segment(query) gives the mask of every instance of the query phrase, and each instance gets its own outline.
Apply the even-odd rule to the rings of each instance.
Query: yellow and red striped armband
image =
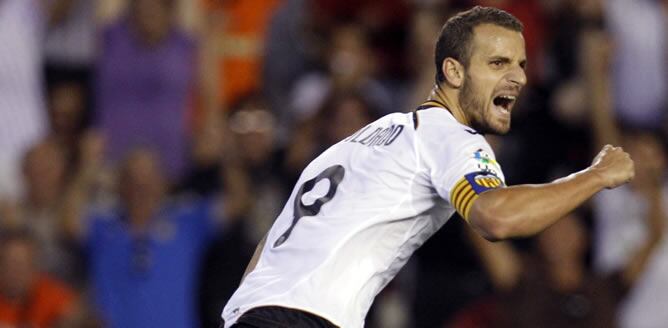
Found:
[[[474,202],[480,194],[486,191],[500,187],[504,185],[503,181],[495,175],[489,172],[485,172],[484,171],[471,173],[466,175],[456,183],[454,188],[452,189],[450,199],[451,203],[458,213],[466,220],[468,219],[469,212]]]

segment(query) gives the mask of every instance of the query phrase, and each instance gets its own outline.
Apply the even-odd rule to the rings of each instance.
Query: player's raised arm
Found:
[[[598,154],[589,168],[571,175],[546,184],[528,185],[520,185],[503,188],[492,189],[479,195],[473,204],[467,216],[467,220],[475,230],[488,240],[500,240],[508,238],[532,235],[544,229],[586,201],[596,193],[605,188],[614,188],[630,181],[634,176],[634,164],[629,155],[620,148],[607,145]]]

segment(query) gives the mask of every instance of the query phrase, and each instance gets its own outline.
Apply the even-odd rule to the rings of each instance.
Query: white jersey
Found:
[[[375,297],[397,273],[415,251],[447,221],[456,210],[466,217],[473,201],[480,193],[503,185],[504,178],[491,149],[483,136],[456,121],[450,112],[429,102],[414,113],[394,113],[381,118],[325,151],[305,168],[286,205],[269,231],[257,265],[245,278],[222,312],[226,327],[231,327],[244,312],[255,307],[271,305],[297,309],[318,315],[341,327],[363,327],[365,317]]]

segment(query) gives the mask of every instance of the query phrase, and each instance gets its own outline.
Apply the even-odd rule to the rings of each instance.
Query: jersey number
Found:
[[[277,247],[283,244],[289,237],[293,229],[300,219],[305,216],[316,216],[320,211],[322,206],[333,198],[337,190],[339,184],[342,180],[345,174],[344,166],[336,165],[328,168],[312,179],[302,184],[294,199],[294,210],[293,208],[294,217],[291,225],[276,241],[272,247]],[[317,183],[324,179],[328,179],[330,183],[329,188],[326,194],[318,199],[311,205],[305,205],[302,201],[302,196],[313,189]]]

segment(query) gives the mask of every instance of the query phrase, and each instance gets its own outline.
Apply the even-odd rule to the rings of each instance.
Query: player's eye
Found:
[[[504,61],[502,60],[493,60],[489,63],[493,66],[497,68],[499,68],[503,66],[504,65]]]

